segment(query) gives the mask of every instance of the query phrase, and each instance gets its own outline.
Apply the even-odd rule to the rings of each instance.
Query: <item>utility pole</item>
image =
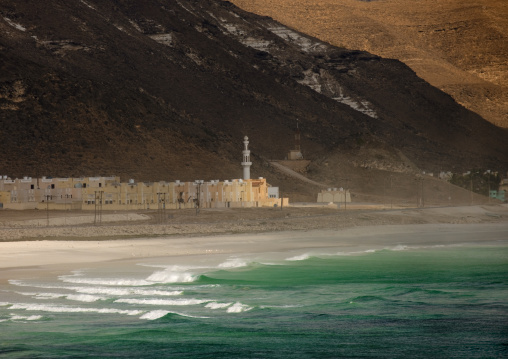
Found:
[[[67,201],[67,190],[65,190],[64,205],[64,225],[66,225],[66,221],[67,213],[66,215],[67,207],[66,209]]]
[[[349,178],[340,178],[340,180],[344,180],[346,182],[346,186],[344,188],[344,210],[347,211],[347,196],[348,190]]]
[[[424,199],[424,178],[421,178],[421,207],[423,208],[425,204]]]
[[[196,215],[199,213],[200,209],[200,205],[201,197],[200,199],[201,189],[201,185],[205,182],[202,180],[196,180],[194,184],[197,186],[196,204],[195,205],[196,211]]]
[[[490,205],[490,172],[492,171],[488,170],[487,169],[488,179],[488,202]]]
[[[451,184],[450,180],[446,181],[448,182],[448,206],[451,206]]]
[[[95,191],[95,202],[94,221],[94,225],[98,225],[101,224],[102,220],[102,207],[103,195],[104,191]]]
[[[416,204],[417,208],[423,208],[424,206],[424,178],[422,177],[418,177],[415,179],[416,187]]]
[[[390,208],[393,209],[393,202],[392,187],[392,175],[390,175]]]
[[[389,197],[390,201],[390,208],[393,209],[393,205],[392,188],[392,175],[390,175],[389,178],[389,193],[387,193],[386,182],[387,181],[383,181],[383,200],[386,201],[386,197]]]
[[[349,178],[344,179],[346,180],[346,185],[344,195],[344,208],[346,212],[347,210],[347,200],[348,186]]]
[[[473,175],[471,171],[470,178],[470,205],[473,205]]]
[[[160,224],[164,223],[166,218],[165,212],[166,206],[165,208],[166,200],[166,193],[159,192],[157,193],[158,199],[157,197],[158,209],[158,223]]]
[[[47,226],[49,227],[49,201],[50,197],[53,197],[50,195],[45,195],[46,205],[47,222]]]

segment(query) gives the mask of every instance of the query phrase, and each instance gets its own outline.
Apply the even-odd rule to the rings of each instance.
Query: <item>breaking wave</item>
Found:
[[[196,305],[205,303],[210,302],[210,300],[196,299],[176,299],[172,300],[160,299],[132,299],[127,298],[115,300],[115,303],[139,304],[150,305],[160,305],[177,306],[181,306]]]

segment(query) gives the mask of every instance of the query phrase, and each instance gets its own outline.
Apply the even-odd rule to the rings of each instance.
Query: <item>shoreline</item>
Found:
[[[66,272],[82,265],[98,265],[114,261],[126,261],[160,257],[170,257],[179,262],[184,261],[190,256],[249,255],[265,253],[297,253],[329,250],[353,252],[362,248],[366,249],[402,246],[432,246],[499,242],[504,246],[508,238],[508,205],[503,205],[465,207],[414,209],[372,212],[353,212],[302,217],[264,219],[252,218],[230,228],[226,227],[225,220],[231,221],[229,217],[216,222],[210,220],[199,223],[186,223],[182,217],[179,224],[164,225],[152,224],[137,224],[133,225],[117,224],[110,226],[9,229],[18,232],[19,239],[11,241],[0,240],[0,282],[19,277],[42,276],[49,271]],[[55,240],[54,230],[82,236],[62,235],[63,240]],[[40,231],[43,236],[35,238],[22,238],[31,231]],[[4,237],[7,229],[1,228],[0,232]],[[254,212],[255,215],[266,215],[266,212]]]

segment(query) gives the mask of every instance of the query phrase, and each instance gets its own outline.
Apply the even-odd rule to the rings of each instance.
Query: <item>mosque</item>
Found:
[[[265,178],[250,179],[250,168],[252,164],[250,157],[249,139],[245,135],[244,140],[243,159],[241,163],[243,170],[243,179],[219,180],[184,182],[177,180],[170,182],[165,181],[153,182],[137,182],[131,178],[127,183],[121,182],[118,176],[108,177],[57,178],[45,177],[39,178],[25,177],[21,179],[12,179],[5,176],[0,176],[0,208],[22,210],[26,209],[65,210],[95,210],[99,204],[102,210],[127,210],[156,209],[162,206],[166,209],[205,208],[230,208],[288,206],[288,198],[279,198],[279,189],[268,184]]]

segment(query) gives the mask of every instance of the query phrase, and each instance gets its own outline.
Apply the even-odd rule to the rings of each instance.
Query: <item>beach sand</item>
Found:
[[[336,252],[344,249],[379,248],[410,245],[431,246],[470,243],[484,243],[508,240],[508,205],[498,205],[416,209],[400,209],[388,211],[343,211],[306,208],[287,208],[283,210],[252,209],[223,211],[203,210],[196,216],[194,212],[173,212],[165,224],[159,224],[150,213],[133,213],[129,217],[122,213],[117,219],[112,213],[109,222],[103,221],[100,226],[93,226],[93,215],[87,214],[75,215],[51,213],[52,218],[66,215],[65,223],[51,226],[40,226],[40,221],[29,213],[0,213],[0,281],[14,278],[44,275],[42,271],[66,271],[78,264],[104,263],[110,261],[169,256],[180,257],[187,260],[189,256],[197,255],[240,254],[276,252],[299,252],[327,248]],[[72,223],[74,217],[79,219]]]

